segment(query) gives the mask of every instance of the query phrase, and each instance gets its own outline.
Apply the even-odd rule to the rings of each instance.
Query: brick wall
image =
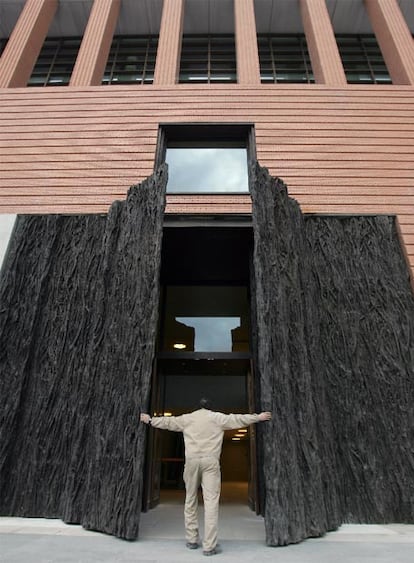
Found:
[[[288,185],[290,194],[298,200],[304,212],[343,214],[397,214],[402,237],[410,264],[414,270],[414,92],[412,86],[347,86],[343,88],[314,85],[243,86],[235,85],[203,85],[94,87],[80,88],[10,88],[0,90],[0,213],[60,213],[105,212],[113,200],[123,198],[129,186],[140,181],[152,172],[159,122],[247,122],[255,124],[258,160],[274,175],[281,177]],[[250,196],[188,196],[170,195],[168,199],[167,213],[225,213],[250,211]]]

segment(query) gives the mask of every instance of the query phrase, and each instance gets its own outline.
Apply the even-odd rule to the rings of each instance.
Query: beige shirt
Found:
[[[183,432],[184,438],[186,458],[212,457],[219,459],[221,453],[224,430],[237,429],[250,424],[257,423],[259,420],[258,414],[225,414],[204,409],[200,409],[190,413],[175,417],[154,417],[151,421],[152,426],[158,428],[178,432]]]

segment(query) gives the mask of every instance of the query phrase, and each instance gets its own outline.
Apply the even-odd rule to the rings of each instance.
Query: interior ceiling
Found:
[[[161,271],[161,279],[163,284],[181,284],[179,285],[208,283],[220,284],[248,285],[249,277],[249,256],[252,248],[253,240],[252,229],[248,227],[239,227],[235,228],[227,227],[206,228],[202,227],[164,228],[162,248]]]
[[[232,33],[234,29],[233,0],[186,0],[184,33]],[[258,33],[303,33],[300,15],[299,0],[254,0]],[[160,26],[163,0],[122,0],[120,16],[115,34],[158,34]],[[372,31],[364,6],[363,0],[326,0],[327,5],[336,33],[371,33]],[[49,36],[61,36],[82,35],[94,0],[60,0],[56,16],[49,30]],[[0,0],[0,37],[9,37],[25,3],[25,0]],[[414,19],[413,0],[398,0],[399,4],[412,33],[414,32]]]
[[[300,0],[254,0],[256,17],[256,24],[258,33],[303,33],[303,29],[300,12]],[[372,33],[372,29],[364,5],[364,0],[326,0],[326,4],[336,33]],[[414,19],[413,0],[398,0],[399,4],[412,33],[414,32]]]

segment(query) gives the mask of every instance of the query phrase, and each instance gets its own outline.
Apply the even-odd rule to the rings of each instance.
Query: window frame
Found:
[[[290,34],[286,33],[259,33],[257,37],[260,71],[261,84],[314,84],[315,80],[306,37],[304,33],[294,33]],[[291,78],[281,78],[282,73],[285,74]],[[293,76],[300,76],[300,78],[293,78]]]
[[[392,85],[392,79],[383,56],[379,45],[374,34],[362,34],[336,33],[335,38],[347,81],[347,84],[359,85],[382,85],[387,86]],[[352,79],[352,73],[358,75],[367,74],[367,80],[359,79]],[[376,68],[376,65],[382,67],[382,69]],[[375,56],[381,59],[375,60]],[[382,76],[383,80],[378,79]]]
[[[146,35],[117,35],[113,37],[104,72],[101,84],[105,86],[128,85],[146,85],[153,84],[157,52],[159,40],[158,34],[150,34]],[[137,68],[131,69],[122,69],[122,66],[129,66]],[[135,60],[128,61],[126,57],[135,57]],[[141,72],[141,75],[139,79],[133,77]],[[131,76],[131,79],[126,79],[127,76]],[[125,78],[119,79],[120,76]]]
[[[249,170],[250,166],[256,159],[256,148],[254,123],[202,123],[198,124],[190,123],[175,124],[167,123],[159,124],[157,145],[154,163],[154,171],[166,161],[166,153],[169,143],[178,144],[186,144],[195,146],[205,144],[235,143],[233,144],[242,143],[246,147],[247,159],[248,190],[239,192],[211,191],[172,192],[167,194],[168,196],[183,195],[193,196],[197,195],[198,197],[216,195],[221,196],[246,195],[250,195],[250,177]]]
[[[82,40],[81,36],[63,36],[61,37],[47,37],[43,43],[42,47],[32,71],[31,75],[27,83],[27,87],[63,87],[69,85],[76,62]],[[53,82],[53,76],[61,77],[61,82]],[[40,80],[36,81],[37,76]]]
[[[183,84],[211,84],[224,83],[226,84],[237,83],[237,60],[235,38],[234,34],[184,34],[182,40],[178,83]],[[190,78],[191,73],[195,73],[193,79]]]

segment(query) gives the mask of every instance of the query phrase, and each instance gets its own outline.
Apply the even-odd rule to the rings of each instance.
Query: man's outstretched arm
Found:
[[[152,417],[146,413],[141,413],[140,418],[141,422],[145,423],[157,428],[164,429],[177,432],[181,432],[183,430],[182,417],[183,416],[175,417],[172,416],[168,417],[159,416],[161,417]]]
[[[266,411],[259,414],[225,414],[217,412],[211,413],[216,419],[219,425],[225,430],[235,429],[253,424],[270,420],[272,416],[270,412]]]

